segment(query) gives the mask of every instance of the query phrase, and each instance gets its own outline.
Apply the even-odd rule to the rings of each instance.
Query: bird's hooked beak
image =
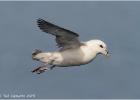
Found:
[[[104,56],[105,55],[106,57],[110,57],[112,55],[110,54],[108,48],[107,50],[106,48]]]
[[[106,57],[110,57],[112,55],[110,54],[108,49],[105,49],[105,50],[99,53],[100,54],[102,54]]]

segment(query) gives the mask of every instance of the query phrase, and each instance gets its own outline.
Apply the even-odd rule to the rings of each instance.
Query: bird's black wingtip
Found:
[[[38,21],[39,20],[44,20],[41,18],[37,18],[36,20]]]
[[[41,18],[38,18],[37,20],[37,24],[38,23],[47,22]]]

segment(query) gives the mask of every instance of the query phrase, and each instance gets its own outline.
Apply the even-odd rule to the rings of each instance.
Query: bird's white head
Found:
[[[87,42],[87,46],[88,45],[92,48],[90,49],[94,49],[92,50],[94,51],[98,54],[102,54],[108,56],[109,54],[109,50],[108,52],[107,46],[103,41],[99,40],[91,40]]]

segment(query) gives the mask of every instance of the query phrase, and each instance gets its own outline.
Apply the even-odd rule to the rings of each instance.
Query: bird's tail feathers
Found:
[[[36,50],[32,53],[32,59],[35,60],[39,60],[35,57],[39,54],[43,52],[42,51],[38,49],[34,49]]]
[[[45,63],[49,63],[50,59],[49,59],[52,54],[48,52],[42,52],[41,50],[37,50],[37,48],[32,54],[32,59],[34,60],[41,61]]]

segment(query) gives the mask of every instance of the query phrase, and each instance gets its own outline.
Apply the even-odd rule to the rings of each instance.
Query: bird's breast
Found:
[[[95,58],[96,54],[93,54],[95,53],[91,51],[91,49],[83,47],[76,49],[71,49],[61,52],[61,56],[62,60],[61,65],[66,66],[75,66],[89,63],[91,61]]]
[[[91,61],[96,57],[97,53],[93,51],[90,47],[86,46],[81,46],[80,50],[82,51],[84,55],[83,60],[84,65],[85,64],[90,62]]]

